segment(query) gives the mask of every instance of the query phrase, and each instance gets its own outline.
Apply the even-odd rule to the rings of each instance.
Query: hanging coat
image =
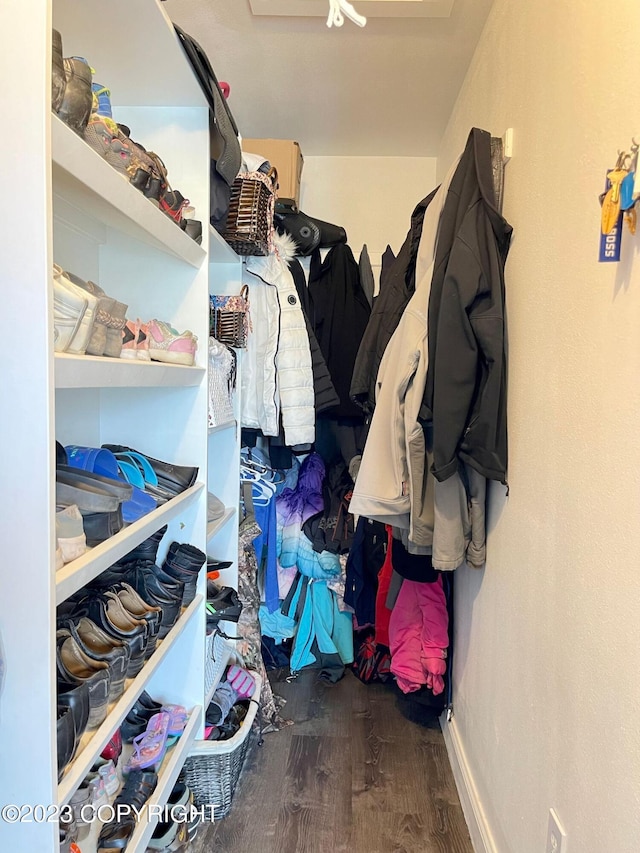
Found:
[[[339,405],[331,412],[334,417],[362,417],[362,410],[350,400],[351,377],[358,349],[370,316],[370,307],[361,286],[358,266],[349,247],[343,243],[332,248],[322,263],[318,249],[312,254],[309,281],[309,291],[313,301],[314,310],[313,325],[316,336],[340,401]]]
[[[344,673],[344,666],[353,662],[353,631],[351,614],[339,611],[337,595],[327,588],[327,582],[301,577],[293,595],[286,602],[286,615],[297,618],[298,626],[292,648],[290,665],[292,674],[308,666],[316,666],[322,669],[322,675],[331,681],[337,681]]]

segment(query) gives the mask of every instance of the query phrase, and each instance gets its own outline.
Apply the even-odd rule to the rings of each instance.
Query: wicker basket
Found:
[[[210,335],[219,341],[231,347],[246,348],[248,335],[252,329],[249,310],[249,289],[247,285],[243,285],[238,295],[210,295]]]
[[[231,196],[226,228],[222,236],[239,255],[267,256],[270,252],[273,230],[273,218],[275,203],[275,181],[271,175],[267,176],[259,172],[250,172],[237,176],[231,189]]]
[[[252,672],[256,685],[248,713],[239,731],[229,740],[217,742],[201,741],[196,742],[183,767],[180,778],[185,782],[193,794],[195,805],[200,806],[213,805],[215,821],[227,815],[230,810],[234,794],[247,752],[254,737],[253,729],[256,716],[258,712],[261,686],[261,678],[256,672]]]

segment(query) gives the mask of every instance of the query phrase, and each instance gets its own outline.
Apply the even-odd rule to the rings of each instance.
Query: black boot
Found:
[[[196,547],[186,543],[182,544],[173,542],[170,546],[166,559],[162,567],[163,571],[177,580],[183,581],[185,585],[182,606],[186,607],[193,601],[196,591],[198,574],[207,561],[206,555]]]
[[[118,561],[117,565],[124,565],[141,560],[148,561],[155,564],[159,544],[167,530],[167,525],[165,525],[137,546]]]

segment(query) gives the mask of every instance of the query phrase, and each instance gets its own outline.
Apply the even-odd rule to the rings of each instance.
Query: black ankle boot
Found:
[[[196,592],[198,573],[206,562],[206,555],[195,546],[173,542],[170,547],[165,561],[162,567],[163,571],[178,580],[183,581],[185,585],[182,603],[183,608],[187,606],[194,600]]]
[[[137,546],[118,561],[117,565],[124,565],[141,560],[155,563],[159,544],[167,530],[167,525],[165,525]]]

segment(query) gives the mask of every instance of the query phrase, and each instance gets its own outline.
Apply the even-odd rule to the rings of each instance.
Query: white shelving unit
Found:
[[[205,683],[205,572],[201,573],[197,597],[109,712],[101,727],[87,734],[59,784],[57,775],[55,630],[57,606],[163,525],[169,525],[157,557],[161,563],[172,539],[193,544],[216,558],[233,561],[221,582],[237,584],[239,429],[237,422],[211,432],[207,429],[207,354],[209,293],[239,291],[241,260],[216,233],[205,227],[201,246],[195,243],[50,112],[52,26],[62,33],[64,56],[85,56],[95,70],[94,80],[110,88],[115,119],[130,125],[133,138],[162,155],[172,184],[196,207],[196,217],[207,223],[209,206],[209,117],[207,105],[186,61],[160,0],[111,0],[107,10],[102,0],[8,0],[0,5],[0,77],[3,81],[3,106],[20,141],[3,148],[0,175],[7,200],[0,215],[3,268],[5,370],[0,371],[0,430],[4,497],[0,519],[3,548],[0,596],[0,651],[6,677],[0,683],[0,731],[2,742],[1,804],[57,805],[67,801],[143,689],[160,700],[182,704],[192,712],[185,733],[167,755],[152,802],[164,803],[196,738],[202,737],[204,708],[212,687]],[[196,485],[55,573],[55,441],[84,445],[124,444],[159,459],[200,468]],[[127,318],[164,319],[180,330],[190,329],[200,341],[194,368],[54,353],[51,272],[53,262],[99,285],[128,306]],[[0,822],[0,849],[20,853],[59,853],[58,823]],[[223,526],[207,532],[207,490],[216,494],[227,507]],[[154,825],[140,823],[127,851],[144,851]]]

